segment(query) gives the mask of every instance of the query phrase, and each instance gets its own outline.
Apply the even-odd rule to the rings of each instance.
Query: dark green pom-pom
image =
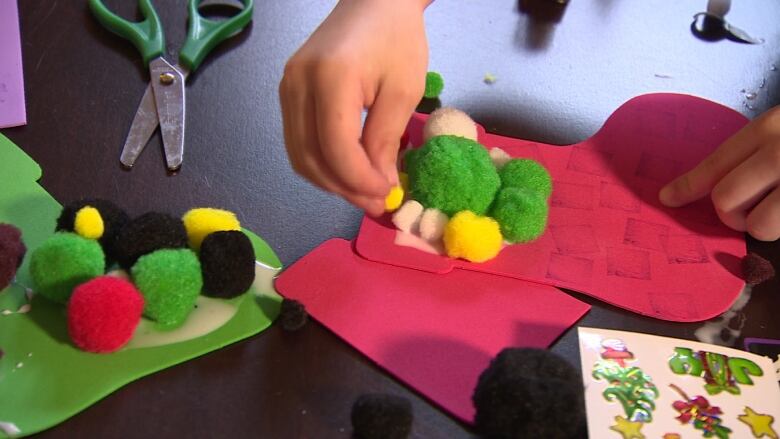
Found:
[[[538,193],[528,189],[509,187],[500,190],[491,209],[491,216],[498,221],[505,240],[511,243],[522,243],[531,241],[542,235],[546,227],[549,208],[546,200]]]
[[[499,172],[502,184],[502,188],[510,187],[523,188],[535,191],[541,195],[545,199],[549,198],[552,191],[552,180],[550,175],[546,168],[537,162],[530,159],[513,159],[506,163]]]

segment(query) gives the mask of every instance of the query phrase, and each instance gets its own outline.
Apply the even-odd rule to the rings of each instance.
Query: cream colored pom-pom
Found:
[[[423,213],[419,225],[420,236],[427,241],[432,242],[439,240],[443,234],[449,219],[446,214],[434,208],[427,208]]]
[[[457,109],[449,107],[444,107],[438,109],[431,113],[424,126],[423,133],[423,140],[427,142],[430,138],[441,135],[453,135],[467,138],[472,140],[477,141],[477,128],[475,122],[465,113]]]
[[[392,221],[396,228],[407,233],[411,232],[418,222],[423,211],[423,206],[418,202],[414,200],[407,201],[393,214]]]

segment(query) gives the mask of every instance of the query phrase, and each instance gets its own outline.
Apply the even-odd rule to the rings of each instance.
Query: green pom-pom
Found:
[[[408,170],[412,167],[415,160],[418,155],[419,149],[409,149],[404,153],[403,158],[403,169]]]
[[[512,187],[519,188],[524,188],[535,191],[543,196],[545,200],[549,197],[552,191],[552,180],[550,175],[546,168],[536,161],[529,159],[513,159],[506,163],[499,172],[502,188]]]
[[[537,192],[528,189],[511,187],[501,189],[498,194],[491,210],[491,216],[499,222],[504,239],[511,243],[522,243],[531,241],[542,235],[547,224],[548,210],[547,201]]]
[[[427,208],[436,208],[450,216],[462,210],[469,210],[478,215],[485,214],[500,186],[500,179],[486,149],[475,141],[457,136],[443,135],[431,138],[413,157],[407,167],[412,198],[418,201]]]
[[[444,84],[442,76],[439,73],[431,71],[426,74],[424,97],[430,99],[438,98],[444,88]]]
[[[144,314],[157,322],[161,328],[170,329],[182,324],[194,307],[197,298],[202,288],[203,283],[200,264],[194,252],[188,249],[162,249],[140,257],[131,270],[134,283],[145,298]]]
[[[72,233],[63,232],[54,234],[32,253],[30,263],[30,272],[34,286],[36,292],[51,300],[61,303],[67,302],[76,286],[102,274],[105,267],[105,256],[99,243],[93,240],[87,239]]]

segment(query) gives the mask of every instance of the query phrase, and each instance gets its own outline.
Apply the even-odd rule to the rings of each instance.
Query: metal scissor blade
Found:
[[[158,118],[160,124],[168,170],[176,170],[181,166],[183,158],[185,118],[185,75],[175,67],[162,58],[158,58],[150,62],[151,84],[156,105]]]
[[[125,141],[120,158],[120,162],[127,167],[132,167],[139,156],[145,147],[158,125],[158,117],[154,94],[150,83],[146,89],[133,120],[131,127]]]

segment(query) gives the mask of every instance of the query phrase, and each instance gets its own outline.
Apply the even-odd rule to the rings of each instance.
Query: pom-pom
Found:
[[[32,252],[30,262],[30,272],[36,292],[53,301],[61,303],[67,302],[76,286],[83,283],[92,278],[102,275],[105,267],[105,257],[101,247],[96,241],[87,239],[73,233],[59,232],[48,238],[45,242]]]
[[[103,225],[103,231],[99,241],[103,248],[108,266],[116,260],[115,243],[120,230],[129,220],[128,215],[121,209],[111,202],[103,199],[84,199],[64,206],[61,214],[57,221],[56,231],[77,232],[75,228],[76,216],[79,211],[86,206],[90,206],[98,211]]]
[[[278,318],[283,330],[293,332],[291,331],[296,331],[303,327],[308,322],[308,314],[303,304],[300,301],[284,298],[281,304],[279,316]]]
[[[408,183],[408,171],[411,167],[415,166],[414,162],[419,152],[419,148],[414,148],[406,151],[403,155],[402,159],[403,167],[407,172],[405,173],[407,176],[407,188],[409,188]]]
[[[100,276],[76,287],[68,303],[67,310],[68,332],[75,345],[86,352],[105,353],[113,352],[121,348],[131,339],[140,320],[144,305],[143,297],[129,281],[113,276]]]
[[[117,260],[121,267],[127,270],[133,266],[140,256],[165,248],[185,248],[188,244],[187,233],[181,220],[166,214],[154,212],[149,212],[130,221],[121,230],[117,238],[115,248]]]
[[[480,376],[472,398],[476,410],[475,427],[480,436],[491,438],[525,438],[570,439],[581,433],[585,426],[583,386],[577,370],[562,358],[546,350],[526,348],[510,348],[502,350]]]
[[[425,209],[420,219],[419,228],[420,236],[427,241],[432,242],[439,240],[442,236],[449,220],[449,218],[443,213],[436,209],[432,208],[430,209]]]
[[[443,239],[447,255],[454,258],[461,258],[473,262],[482,262],[492,259],[500,252],[503,241],[499,225],[494,219],[487,217],[480,217],[469,211],[462,211],[457,214],[448,222],[444,232]]]
[[[81,236],[88,239],[99,239],[104,234],[104,223],[98,210],[91,206],[86,206],[78,210],[76,214],[74,222],[74,232]]]
[[[744,257],[741,264],[743,278],[748,285],[757,285],[775,276],[775,271],[771,262],[756,254],[751,252]]]
[[[351,420],[355,437],[361,439],[403,439],[408,437],[411,432],[413,417],[411,403],[405,398],[398,396],[386,394],[363,394],[354,402],[351,413]]]
[[[247,235],[240,231],[219,231],[209,234],[202,242],[199,255],[203,279],[203,289],[206,294],[215,297],[230,298],[235,297],[249,290],[255,278],[255,256],[252,244]]]
[[[500,185],[500,179],[486,149],[481,145],[471,140],[461,137],[445,135],[432,138],[416,152],[408,170],[411,196],[427,208],[437,208],[449,216],[463,210],[469,210],[479,215],[483,214],[489,207]]]
[[[132,278],[135,284],[144,297],[145,301],[144,314],[153,320],[157,321],[161,328],[168,329],[178,326],[184,322],[194,306],[203,284],[200,264],[196,255],[191,249],[162,249],[140,257],[132,268]]]
[[[494,165],[499,170],[510,161],[512,160],[512,157],[502,149],[497,147],[494,147],[489,150],[489,154]]]
[[[512,187],[528,189],[539,193],[546,201],[552,192],[552,180],[550,175],[546,168],[534,160],[526,159],[512,159],[503,166],[499,172],[502,188]]]
[[[444,82],[442,76],[436,72],[431,71],[426,74],[424,97],[428,99],[433,99],[438,98],[442,91],[444,87]]]
[[[426,142],[432,138],[441,135],[452,135],[466,138],[471,140],[476,141],[478,136],[477,127],[474,121],[465,113],[457,109],[449,107],[442,107],[432,112],[427,119],[423,129],[423,140]]]
[[[404,195],[404,190],[400,184],[393,187],[385,199],[385,212],[392,212],[398,209],[403,201]]]
[[[239,221],[234,213],[226,210],[210,208],[196,208],[188,211],[182,218],[188,237],[190,246],[197,251],[205,237],[211,233],[219,231],[240,231],[241,227]]]
[[[407,233],[411,232],[417,224],[423,211],[423,206],[418,202],[414,200],[408,200],[393,215],[392,220],[397,229]]]
[[[399,172],[398,174],[399,184],[402,190],[406,193],[409,191],[409,183],[408,174],[404,172]]]
[[[492,217],[496,219],[500,225],[504,238],[511,243],[522,243],[531,241],[542,235],[546,227],[549,208],[545,199],[536,192],[525,189],[509,187],[500,189],[491,211]]]
[[[26,252],[26,248],[21,237],[21,231],[17,228],[9,224],[0,224],[0,291],[10,284],[14,277],[18,268],[21,264]]]
[[[27,250],[22,239],[22,233],[20,229],[10,224],[0,224],[0,254],[6,255],[13,260],[16,268],[20,267]]]

